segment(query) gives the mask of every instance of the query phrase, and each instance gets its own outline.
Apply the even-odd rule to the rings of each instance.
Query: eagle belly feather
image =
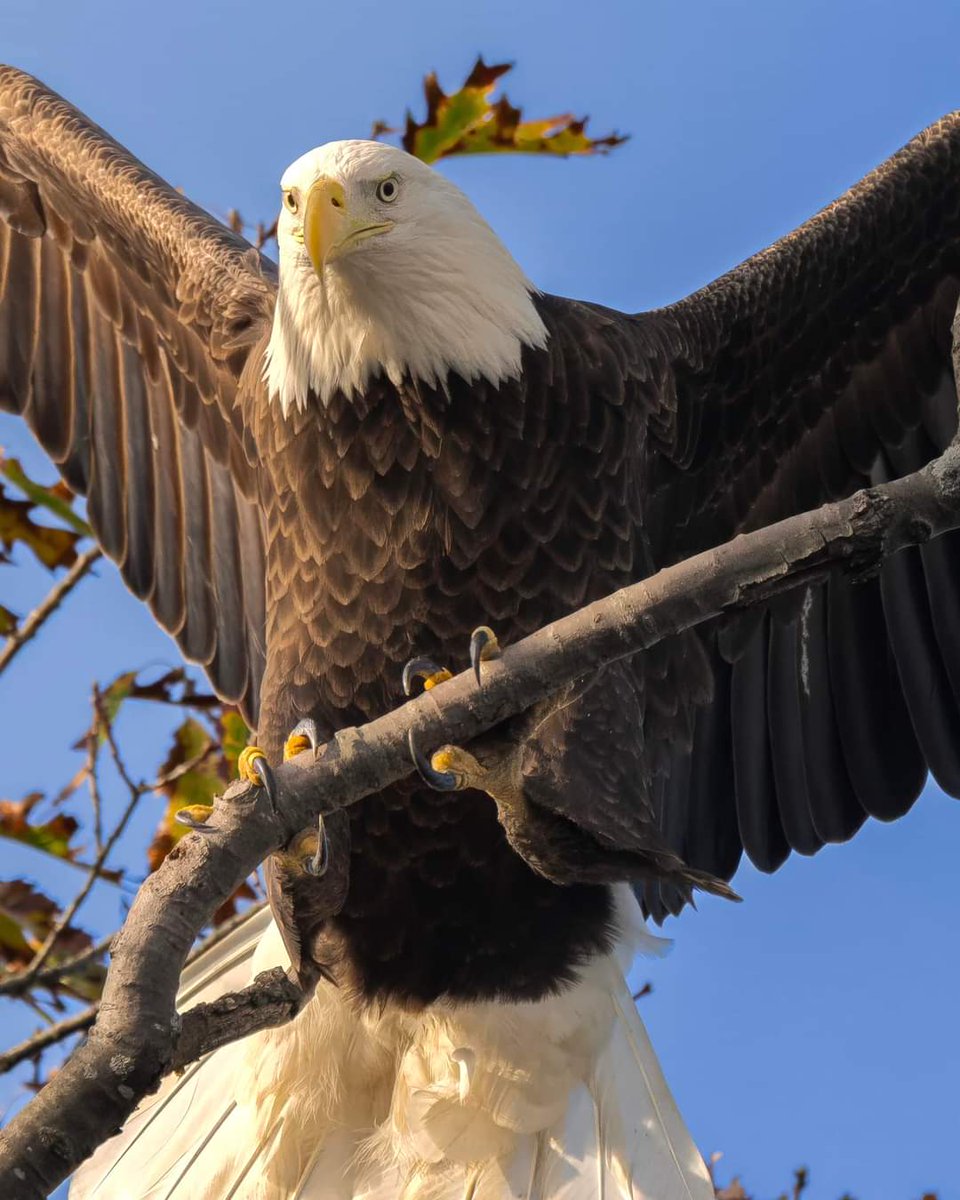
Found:
[[[706,1169],[676,1108],[623,977],[635,951],[656,952],[663,943],[647,933],[631,892],[617,888],[617,951],[591,960],[572,984],[539,1001],[438,1002],[415,1010],[391,1004],[357,1006],[345,991],[323,983],[296,1021],[224,1048],[172,1079],[78,1172],[70,1200],[455,1200],[708,1200],[713,1194]],[[187,1006],[243,984],[243,977],[284,961],[277,928],[264,913],[198,960],[184,980]]]

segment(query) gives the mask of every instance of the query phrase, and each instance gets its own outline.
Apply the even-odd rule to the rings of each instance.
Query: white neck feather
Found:
[[[396,230],[329,264],[320,278],[300,245],[291,237],[280,237],[280,285],[264,373],[271,398],[278,398],[286,416],[293,407],[304,408],[311,393],[325,404],[338,390],[349,396],[363,392],[371,379],[382,373],[397,386],[407,377],[441,387],[451,371],[470,381],[481,377],[495,384],[520,374],[522,346],[543,347],[548,334],[532,299],[533,287],[498,238],[459,190],[437,175],[446,203],[430,207],[429,225]]]

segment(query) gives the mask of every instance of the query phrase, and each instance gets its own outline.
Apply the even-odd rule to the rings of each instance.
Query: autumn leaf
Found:
[[[92,537],[92,531],[88,523],[73,510],[74,495],[64,482],[58,481],[50,486],[38,484],[27,476],[18,459],[6,457],[0,453],[0,472],[23,493],[34,506],[45,508],[57,517],[80,537]]]
[[[0,604],[0,636],[8,636],[15,632],[17,625],[17,616],[4,606]]]
[[[31,963],[38,949],[54,927],[60,915],[60,908],[51,898],[23,880],[0,880],[0,961],[8,972],[19,972]],[[60,977],[56,983],[50,981],[42,985],[54,995],[63,992],[89,1001],[99,998],[106,972],[103,963],[93,960]],[[90,934],[69,924],[56,938],[46,964],[52,966],[83,953],[93,945]]]
[[[154,872],[177,842],[190,831],[175,819],[181,809],[196,805],[210,806],[236,774],[237,757],[248,741],[249,731],[241,716],[233,709],[225,708],[218,722],[218,735],[216,739],[195,717],[189,717],[175,730],[171,747],[158,773],[158,779],[163,781],[159,790],[166,800],[165,810],[147,852],[149,869]],[[254,899],[254,892],[244,883],[217,911],[214,917],[215,924],[234,914],[237,899]]]
[[[14,961],[29,962],[42,942],[55,926],[60,910],[52,899],[23,880],[0,880],[0,953],[7,962]],[[62,956],[75,955],[92,946],[92,938],[82,930],[67,926],[58,937],[54,950]]]
[[[77,849],[70,845],[79,823],[71,816],[59,813],[46,821],[31,823],[30,818],[35,808],[43,799],[43,793],[33,791],[19,801],[0,799],[0,837],[22,843],[58,858],[73,860]]]
[[[198,691],[195,683],[185,669],[181,667],[172,669],[153,680],[143,680],[138,671],[125,671],[100,691],[99,709],[102,719],[97,721],[99,743],[104,742],[107,733],[102,724],[112,725],[127,700],[150,701],[171,706],[215,712],[221,707],[221,701],[211,693]],[[92,732],[92,727],[73,743],[73,749],[85,749]]]
[[[0,545],[3,549],[0,559],[5,558],[17,543],[25,545],[43,565],[52,570],[58,567],[69,566],[75,561],[77,543],[92,534],[89,525],[73,511],[73,495],[63,483],[58,482],[49,486],[40,484],[28,477],[17,459],[4,457],[0,452],[0,473],[26,498],[18,500],[0,481]],[[45,510],[69,528],[61,528],[38,523],[35,517],[35,509]]]
[[[585,134],[586,118],[576,119],[569,113],[537,120],[522,121],[522,110],[511,105],[505,95],[493,102],[492,95],[499,80],[513,68],[511,64],[487,65],[479,58],[462,88],[449,95],[443,91],[434,72],[425,77],[424,88],[427,111],[425,120],[419,124],[408,111],[402,143],[405,150],[428,163],[450,156],[474,153],[519,153],[561,155],[603,153],[623,143],[627,138],[614,134],[594,139]],[[373,127],[379,132],[390,132],[381,121]]]
[[[0,482],[0,544],[5,559],[17,542],[26,546],[44,566],[51,570],[63,566],[70,566],[76,559],[76,545],[80,537],[73,531],[37,524],[31,515],[36,505],[31,501],[13,499]]]

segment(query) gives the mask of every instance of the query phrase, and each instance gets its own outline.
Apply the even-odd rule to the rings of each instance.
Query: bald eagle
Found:
[[[37,80],[3,67],[0,101],[0,405],[23,415],[72,488],[86,496],[91,525],[131,589],[258,732],[248,772],[394,707],[415,674],[435,684],[485,624],[505,643],[659,568],[747,531],[921,466],[948,445],[958,423],[949,349],[960,273],[960,115],[942,119],[809,223],[687,300],[634,316],[538,292],[462,192],[424,164],[380,142],[337,142],[303,156],[282,176],[278,268],[181,196]],[[325,977],[296,1022],[221,1051],[167,1086],[79,1175],[74,1196],[431,1198],[710,1197],[708,1177],[667,1091],[624,984],[625,963],[637,948],[656,950],[629,884],[655,919],[680,909],[696,887],[724,894],[743,852],[762,870],[852,836],[869,815],[891,820],[911,807],[930,769],[945,790],[960,795],[960,547],[951,535],[888,561],[877,579],[855,587],[841,576],[746,616],[689,633],[613,666],[468,748],[435,753],[413,777],[357,804],[335,829],[338,889],[288,854],[273,863],[273,919],[260,914],[185,974],[181,1003],[190,1004],[281,960]]]

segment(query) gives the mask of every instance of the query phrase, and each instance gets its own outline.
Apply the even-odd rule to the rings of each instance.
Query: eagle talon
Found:
[[[263,787],[272,807],[276,811],[277,792],[275,778],[271,767],[264,756],[254,760],[253,769],[258,777],[258,784]]]
[[[317,841],[317,847],[313,855],[307,857],[303,860],[302,865],[305,872],[315,878],[319,878],[325,875],[329,866],[329,845],[325,827],[323,815],[318,816]]]
[[[496,634],[489,626],[480,626],[473,631],[470,640],[469,652],[470,662],[477,681],[478,687],[482,685],[481,670],[481,664],[498,657],[501,651]]]
[[[276,809],[276,789],[275,778],[263,751],[258,746],[247,746],[239,753],[237,765],[238,773],[242,779],[264,789],[272,806]]]
[[[266,761],[266,756],[259,747],[252,745],[243,748],[238,756],[237,765],[238,774],[243,779],[257,786],[261,785],[261,777],[257,768],[257,762]]]
[[[178,811],[175,816],[175,820],[180,824],[194,831],[205,833],[212,832],[215,827],[207,823],[207,819],[215,811],[212,805],[190,805]]]
[[[434,767],[433,760],[438,757],[435,753],[429,761],[417,748],[413,730],[408,730],[408,745],[411,757],[418,772],[425,783],[433,789],[439,791],[455,791],[461,787],[459,776],[454,771],[439,770]]]
[[[419,656],[409,660],[404,667],[402,677],[402,683],[404,694],[409,697],[413,694],[413,681],[419,678],[423,681],[424,691],[429,690],[438,684],[452,678],[452,672],[439,666],[432,660],[424,656]]]
[[[290,733],[285,742],[283,752],[283,760],[287,761],[309,750],[316,752],[320,743],[318,728],[315,721],[310,718],[305,718],[298,723]]]

